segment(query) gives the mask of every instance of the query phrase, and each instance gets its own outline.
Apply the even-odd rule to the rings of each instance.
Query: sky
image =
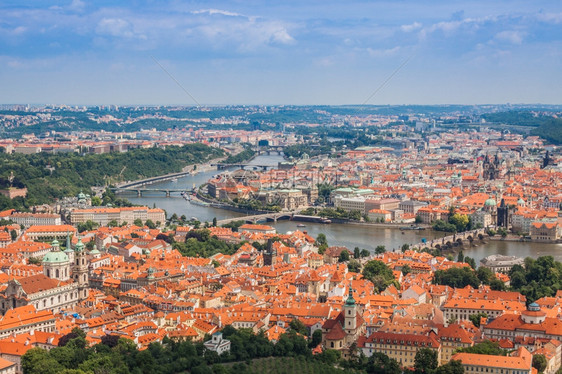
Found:
[[[527,103],[562,104],[562,1],[556,0],[425,0],[278,0],[198,1],[136,0],[106,0],[29,1],[1,0],[0,5],[0,103],[92,105],[246,105],[259,104],[269,105],[430,104],[484,104]]]

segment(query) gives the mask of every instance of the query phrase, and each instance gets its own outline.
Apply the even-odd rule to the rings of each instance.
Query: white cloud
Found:
[[[190,12],[193,14],[199,14],[220,15],[234,17],[246,17],[238,13],[224,10],[214,9],[201,9],[203,10],[198,10]]]
[[[131,24],[125,20],[118,18],[104,18],[99,21],[96,28],[96,32],[101,35],[107,35],[119,37],[127,37],[129,38],[134,36],[132,29]]]
[[[372,57],[382,57],[394,55],[401,49],[398,45],[396,47],[385,49],[377,49],[367,48],[368,54]]]
[[[422,27],[422,24],[418,22],[415,22],[411,24],[403,25],[400,27],[403,32],[411,32],[417,30]]]
[[[494,38],[494,39],[498,41],[508,42],[512,44],[517,44],[517,45],[521,44],[525,35],[525,33],[518,31],[511,30],[507,30],[497,33]]]
[[[540,21],[550,23],[556,23],[554,24],[562,23],[562,12],[560,13],[539,13],[536,18]]]
[[[71,4],[69,5],[69,9],[76,11],[80,11],[84,10],[86,3],[80,0],[72,0]]]

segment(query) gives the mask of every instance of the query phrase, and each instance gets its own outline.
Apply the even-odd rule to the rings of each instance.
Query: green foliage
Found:
[[[382,254],[386,252],[386,249],[384,245],[378,245],[375,249],[375,254]]]
[[[78,223],[77,225],[77,229],[79,233],[81,233],[85,231],[91,231],[95,229],[100,225],[90,220],[87,221],[82,223]]]
[[[406,264],[402,267],[402,271],[401,269],[403,275],[406,275],[410,273],[411,271],[411,267],[407,264]]]
[[[531,135],[537,135],[545,139],[553,144],[558,145],[562,144],[562,119],[558,118],[552,118],[547,121],[539,126],[538,128],[531,131]]]
[[[362,215],[359,210],[347,211],[341,208],[335,208],[337,209],[329,208],[325,208],[318,211],[318,215],[322,217],[338,219],[346,219],[359,221],[362,219]]]
[[[532,367],[534,367],[539,373],[543,373],[547,366],[547,361],[545,356],[541,354],[536,354],[534,355],[533,356],[532,363]]]
[[[550,297],[554,296],[558,290],[562,290],[562,263],[554,260],[553,256],[543,256],[536,259],[528,257],[525,260],[525,267],[519,266],[513,266],[509,273],[511,286],[512,290],[520,292],[527,297],[527,301],[531,302],[545,296]]]
[[[237,232],[240,226],[244,225],[246,221],[242,220],[236,220],[238,221],[233,221],[227,224],[222,225],[221,227],[227,228],[231,228],[233,230],[231,231]]]
[[[489,268],[482,266],[480,266],[477,271],[476,273],[479,280],[484,284],[489,285],[494,278],[495,280],[495,276],[494,274]]]
[[[366,372],[370,374],[401,374],[402,372],[399,363],[395,360],[390,358],[386,355],[382,353],[378,352],[374,352],[372,356],[369,359],[365,368]]]
[[[354,260],[350,260],[347,265],[348,265],[348,271],[351,272],[356,273],[360,273],[361,265],[358,261],[353,259]]]
[[[482,342],[474,345],[475,346],[463,348],[458,350],[458,352],[473,353],[477,354],[496,355],[503,355],[503,356],[507,355],[507,351],[501,348],[500,347],[498,342],[493,342],[489,340],[486,340]]]
[[[446,270],[437,270],[434,275],[433,282],[434,284],[447,285],[451,287],[459,288],[463,288],[469,285],[474,288],[478,288],[480,284],[480,281],[476,275],[475,271],[467,267],[458,268],[454,267]]]
[[[487,313],[482,312],[478,312],[480,313],[470,315],[469,318],[469,319],[476,327],[480,327],[480,324],[481,318],[488,318],[488,317]]]
[[[414,362],[414,373],[418,374],[425,373],[433,373],[436,368],[437,368],[438,364],[438,357],[437,352],[429,348],[422,348],[417,351],[415,357]]]
[[[178,250],[182,255],[192,257],[202,257],[207,258],[219,253],[230,255],[234,254],[243,243],[233,244],[227,243],[218,239],[216,236],[210,236],[210,231],[207,229],[195,229],[188,232],[184,243],[176,242],[173,244],[173,248]]]
[[[385,289],[390,285],[396,283],[392,270],[388,266],[382,262],[377,260],[371,260],[365,264],[363,270],[363,274],[365,278],[369,280],[374,284],[376,289],[381,292]]]
[[[338,261],[339,263],[349,261],[350,257],[348,250],[342,250],[339,256]]]
[[[255,156],[255,152],[250,148],[246,148],[245,150],[237,154],[233,155],[232,154],[227,157],[224,161],[224,163],[229,164],[235,164],[245,162],[251,159]]]
[[[171,146],[164,149],[159,148],[135,149],[124,153],[90,154],[82,155],[74,153],[66,154],[51,154],[41,153],[29,155],[0,153],[0,179],[5,181],[13,170],[15,178],[14,185],[25,185],[28,189],[28,195],[25,199],[19,198],[11,200],[5,197],[0,198],[0,211],[8,208],[25,209],[33,205],[48,203],[66,196],[75,196],[82,190],[89,191],[92,186],[101,186],[113,184],[117,182],[144,178],[181,171],[184,166],[197,162],[203,161],[223,155],[221,150],[201,144],[189,144],[182,146]],[[53,172],[49,170],[49,166],[54,168]]]
[[[434,372],[436,374],[464,374],[464,369],[460,360],[453,360],[444,365],[438,367]]]
[[[317,246],[328,245],[327,238],[325,234],[323,233],[319,233],[316,239],[315,244]]]
[[[305,324],[301,322],[298,318],[294,318],[289,324],[289,327],[294,331],[302,335],[307,336],[308,336],[308,330]]]

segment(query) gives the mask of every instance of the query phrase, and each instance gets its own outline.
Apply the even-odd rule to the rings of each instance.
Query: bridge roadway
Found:
[[[467,241],[471,243],[475,240],[479,238],[479,235],[485,235],[486,229],[482,228],[482,229],[471,230],[465,232],[457,233],[440,238],[425,242],[421,242],[413,245],[409,248],[420,250],[426,247],[432,249],[439,248],[443,249],[448,248],[452,248],[457,246],[462,245]]]
[[[221,226],[227,224],[237,221],[244,221],[247,223],[252,223],[254,224],[260,221],[271,221],[275,222],[280,219],[291,219],[294,215],[299,213],[306,208],[302,208],[297,210],[285,212],[275,212],[246,216],[237,217],[220,220],[217,221],[217,226]]]
[[[275,168],[275,166],[269,165],[259,165],[240,163],[226,164],[228,163],[213,163],[215,164],[211,164],[211,166],[216,166],[217,170],[221,170],[233,167],[237,167],[242,169],[249,168],[256,170],[256,169],[260,169],[264,170],[271,169]]]
[[[136,193],[138,197],[142,197],[143,193],[152,192],[164,192],[166,197],[170,197],[172,193],[180,193],[189,192],[185,189],[176,189],[164,188],[160,189],[156,188],[153,189],[149,188],[144,188],[126,187],[128,188],[120,187],[115,187],[117,188],[112,188],[112,191],[117,192],[136,192]]]
[[[138,186],[143,186],[154,183],[159,181],[163,181],[190,175],[192,174],[192,170],[186,171],[158,176],[144,179],[130,182],[126,182],[116,185],[116,189],[124,190],[131,189]]]

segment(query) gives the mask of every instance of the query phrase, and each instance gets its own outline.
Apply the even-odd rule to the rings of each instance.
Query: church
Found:
[[[349,349],[352,344],[356,342],[361,335],[365,333],[365,322],[353,297],[353,291],[350,283],[348,297],[343,306],[343,310],[338,315],[335,319],[330,319],[325,322],[322,327],[322,341],[324,349],[333,349],[341,351],[343,359],[349,357]]]
[[[64,309],[74,307],[79,302],[87,298],[89,281],[89,261],[83,244],[80,239],[72,250],[68,238],[67,243],[67,248],[64,252],[60,250],[59,243],[56,239],[51,244],[52,250],[44,256],[42,261],[43,273],[17,279],[11,279],[5,290],[0,293],[0,313],[5,314],[7,310],[26,305],[33,305],[38,311],[47,309],[57,313]]]

